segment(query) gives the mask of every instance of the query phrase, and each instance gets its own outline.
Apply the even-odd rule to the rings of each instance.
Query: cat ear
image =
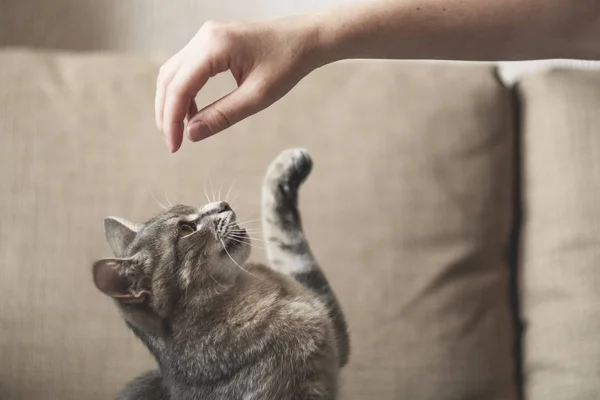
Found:
[[[105,294],[117,300],[133,303],[144,301],[149,292],[144,290],[140,291],[132,291],[132,281],[119,271],[136,268],[135,264],[136,262],[133,257],[124,259],[114,258],[107,258],[96,261],[93,265],[93,279],[96,287]]]
[[[123,219],[113,217],[109,217],[104,220],[104,228],[107,241],[113,252],[116,257],[124,257],[126,254],[126,250],[131,243],[142,226],[141,224],[136,224]]]

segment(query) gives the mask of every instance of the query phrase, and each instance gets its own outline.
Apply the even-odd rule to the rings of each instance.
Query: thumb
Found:
[[[190,118],[188,125],[188,135],[190,140],[194,142],[202,140],[230,127],[236,123],[264,109],[270,104],[265,100],[266,96],[261,95],[261,91],[257,90],[252,84],[245,82],[234,91],[202,109],[195,115]]]

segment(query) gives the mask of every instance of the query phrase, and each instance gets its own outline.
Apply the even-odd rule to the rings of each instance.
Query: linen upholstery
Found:
[[[590,71],[556,70],[527,77],[519,85],[518,91],[522,106],[522,222],[520,262],[521,305],[525,329],[523,338],[526,399],[531,400],[546,399],[561,400],[565,399],[592,400],[600,397],[600,150],[600,73]]]
[[[167,152],[153,123],[154,85],[159,61],[132,56],[88,54],[82,55],[6,50],[0,52],[0,287],[3,307],[0,316],[0,399],[108,399],[127,381],[154,364],[145,349],[124,326],[114,305],[93,287],[90,270],[92,260],[111,255],[102,233],[102,219],[109,214],[142,221],[160,209],[153,199],[202,205],[205,191],[225,193],[235,179],[233,204],[242,220],[258,218],[261,177],[270,160],[286,147],[301,146],[310,149],[316,165],[301,194],[301,208],[308,237],[342,303],[351,327],[352,356],[343,378],[343,399],[515,400],[514,330],[509,297],[507,256],[512,222],[513,150],[514,125],[510,97],[490,66],[387,62],[351,62],[332,65],[315,72],[272,108],[201,144],[185,145],[175,157]],[[199,103],[204,104],[233,88],[232,78],[218,78],[201,93]],[[264,259],[258,248],[253,258]]]

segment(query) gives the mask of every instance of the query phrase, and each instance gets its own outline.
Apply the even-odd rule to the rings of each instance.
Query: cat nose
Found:
[[[201,214],[206,216],[211,215],[217,215],[225,212],[232,211],[231,207],[227,202],[223,201],[217,201],[209,204],[201,208]]]
[[[227,203],[228,202],[222,201],[218,203],[217,209],[217,213],[228,212],[226,211],[231,211],[231,206]]]

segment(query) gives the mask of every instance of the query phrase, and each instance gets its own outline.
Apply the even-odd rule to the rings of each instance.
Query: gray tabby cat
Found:
[[[122,400],[192,400],[332,400],[337,398],[339,369],[348,362],[349,344],[346,324],[340,307],[323,273],[313,256],[303,232],[297,207],[298,189],[311,170],[312,162],[305,150],[294,149],[283,152],[269,167],[263,186],[263,225],[270,267],[258,264],[244,264],[250,253],[246,231],[236,223],[236,215],[226,202],[211,203],[200,208],[177,205],[141,225],[114,218],[105,219],[106,238],[116,257],[99,260],[93,264],[93,279],[98,289],[115,300],[126,323],[148,348],[160,367],[132,381],[117,397]]]

